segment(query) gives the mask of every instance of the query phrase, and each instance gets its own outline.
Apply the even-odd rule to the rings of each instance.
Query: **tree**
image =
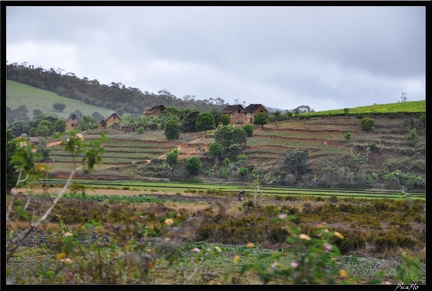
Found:
[[[227,181],[231,174],[231,169],[228,167],[222,167],[220,170],[220,177],[224,179],[226,180],[224,181]]]
[[[50,154],[52,153],[52,149],[49,147],[47,147],[46,141],[41,141],[39,145],[37,146],[36,153],[40,155],[42,159],[42,161],[47,162],[49,161]]]
[[[55,123],[50,121],[51,120],[44,119],[43,120],[42,119],[38,125],[39,126],[43,126],[41,125],[47,126],[50,130],[52,132],[54,131],[54,127]],[[56,122],[58,120],[57,118]]]
[[[91,116],[83,116],[82,119],[79,120],[77,125],[78,125],[79,130],[83,131],[88,130],[95,129],[98,127],[98,123],[95,118],[94,118]]]
[[[179,149],[175,148],[167,155],[166,160],[167,164],[171,167],[173,167],[178,164],[178,150]]]
[[[267,114],[263,112],[259,112],[259,113],[255,115],[254,120],[254,124],[256,125],[260,125],[263,129],[264,127],[264,125],[268,123],[268,119],[269,119]]]
[[[104,119],[104,117],[98,112],[93,112],[92,115],[92,117],[99,121]],[[123,117],[122,118],[123,120]]]
[[[58,110],[60,112],[62,112],[66,107],[66,105],[65,104],[56,102],[57,103],[55,103],[52,105],[53,109]]]
[[[245,177],[248,173],[248,169],[245,167],[241,167],[239,170],[239,174],[243,177]]]
[[[222,114],[221,117],[221,121],[222,125],[226,126],[230,124],[231,118],[230,120],[230,115],[226,114]]]
[[[196,120],[200,113],[198,110],[193,110],[186,115],[183,121],[182,128],[184,133],[189,132],[195,132],[196,130]]]
[[[313,112],[314,110],[307,105],[301,105],[294,109],[296,110],[293,110],[297,113],[295,114],[309,112]]]
[[[12,132],[12,134],[16,137],[20,136],[23,133],[29,134],[29,122],[19,121],[14,123],[8,127]]]
[[[190,174],[194,176],[198,174],[200,172],[201,168],[201,162],[199,158],[195,156],[191,157],[186,160],[185,168]]]
[[[213,109],[209,112],[213,115],[215,122],[215,127],[219,127],[218,126],[221,122],[222,115],[219,110]]]
[[[168,141],[179,139],[180,135],[180,126],[178,122],[174,120],[168,120],[166,123],[164,133]]]
[[[219,128],[216,130],[214,135],[215,137],[215,141],[221,144],[224,148],[224,149],[228,149],[231,144],[239,144],[242,146],[246,145],[247,139],[247,135],[245,131],[241,128],[230,125],[228,126],[223,126]]]
[[[243,130],[246,132],[247,136],[247,137],[251,137],[253,134],[254,129],[252,125],[248,124],[247,124],[243,126]]]
[[[36,136],[47,137],[51,135],[51,130],[48,126],[44,125],[39,125],[35,130],[34,132]]]
[[[401,101],[402,102],[406,102],[407,100],[407,96],[406,98],[407,94],[408,93],[402,92]]]
[[[43,114],[43,112],[42,111],[38,109],[34,109],[33,112],[33,117],[35,117],[41,114]]]
[[[30,119],[28,116],[28,110],[26,106],[27,105],[20,105],[15,109],[11,109],[8,107],[6,108],[7,122],[10,124],[20,121],[29,121]]]
[[[296,180],[298,181],[301,176],[302,175],[306,173],[308,169],[308,151],[306,150],[288,150],[284,153],[283,160],[283,167],[288,171],[293,174]]]
[[[54,132],[56,132],[61,133],[66,131],[66,121],[62,119],[60,119],[56,121],[54,125]]]
[[[202,131],[211,130],[215,128],[215,120],[212,114],[208,113],[203,113],[199,115],[198,116],[196,120],[196,125],[195,127],[197,131]]]
[[[10,162],[12,161],[11,160],[14,155],[16,151],[17,143],[16,145],[16,140],[13,134],[11,129],[7,129],[6,134],[6,194],[10,194],[11,189],[16,185],[18,177],[18,173],[15,169],[15,164]]]
[[[232,143],[228,148],[228,155],[231,159],[235,159],[236,157],[242,153],[242,148],[240,144],[238,144]]]
[[[213,142],[215,143],[210,144],[208,152],[208,154],[211,158],[216,159],[221,159],[223,155],[224,151],[224,147],[219,143],[217,142]]]

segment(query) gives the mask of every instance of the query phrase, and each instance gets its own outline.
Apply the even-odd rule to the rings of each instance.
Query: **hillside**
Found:
[[[77,110],[81,111],[83,115],[91,115],[95,112],[99,112],[103,116],[107,117],[113,113],[113,110],[88,104],[82,101],[64,97],[54,93],[14,81],[6,80],[6,106],[12,109],[15,109],[22,105],[25,105],[28,111],[28,116],[31,120],[33,116],[33,110],[37,109],[42,111],[42,113],[50,114],[66,120],[71,114]],[[61,112],[54,110],[52,106],[55,103],[62,103],[66,105],[65,110]]]
[[[361,119],[355,116],[325,117],[316,117],[308,119],[295,119],[268,123],[263,129],[255,128],[253,136],[249,138],[243,152],[247,157],[247,161],[242,163],[231,160],[229,177],[222,178],[221,165],[210,159],[207,154],[209,145],[214,141],[213,133],[183,133],[178,141],[167,141],[162,131],[147,131],[143,134],[104,131],[111,140],[105,144],[103,164],[97,167],[93,173],[76,176],[85,179],[118,180],[128,180],[185,181],[191,178],[184,169],[187,158],[194,156],[199,157],[203,163],[201,174],[192,178],[199,182],[210,182],[251,184],[253,179],[252,170],[258,170],[260,183],[288,186],[353,188],[360,187],[367,188],[425,190],[426,148],[425,133],[421,134],[417,143],[412,143],[406,139],[407,125],[417,122],[418,116],[402,115],[397,118],[375,116],[375,128],[371,131],[363,131],[360,126]],[[308,171],[298,182],[294,178],[293,173],[283,167],[283,156],[286,150],[306,149],[308,153]],[[52,156],[53,176],[64,177],[69,171],[72,161],[62,153],[61,148],[54,146]],[[166,156],[174,148],[178,148],[180,163],[174,167],[173,174],[164,164]],[[248,168],[248,174],[243,178],[238,172],[241,167]],[[98,138],[96,130],[93,135],[87,135],[86,139]],[[348,130],[351,134],[351,138],[348,142],[344,135]]]
[[[247,157],[247,161],[239,162],[234,159],[230,160],[229,175],[221,168],[221,164],[210,159],[207,153],[209,145],[214,141],[213,133],[182,133],[180,139],[175,141],[167,141],[162,130],[125,133],[114,130],[95,131],[85,139],[98,138],[97,134],[104,132],[111,139],[105,146],[106,151],[102,165],[91,174],[85,174],[83,178],[118,180],[166,180],[183,181],[193,179],[202,182],[208,181],[224,183],[235,183],[250,184],[254,178],[253,171],[257,171],[261,183],[288,186],[323,187],[362,187],[419,190],[425,189],[426,150],[425,101],[414,101],[391,104],[382,104],[345,110],[335,110],[322,115],[318,112],[310,113],[303,113],[284,121],[272,121],[263,128],[255,127],[253,136],[249,138],[243,152]],[[76,108],[86,115],[97,112],[107,117],[112,111],[19,83],[8,80],[7,85],[6,103],[8,107],[26,105],[30,116],[34,108],[66,119]],[[292,150],[307,150],[308,168],[300,180],[282,163],[285,152]],[[52,145],[51,157],[53,177],[61,177],[70,171],[71,159],[62,153],[61,147]],[[184,168],[187,158],[198,155],[203,164],[199,177],[189,177]],[[180,164],[171,172],[165,165],[165,157],[174,147],[179,149]],[[371,116],[375,121],[375,127],[370,131],[363,131],[360,125],[362,116]],[[61,113],[53,110],[51,105],[56,102],[67,104],[65,112]],[[417,129],[418,140],[407,140],[406,135],[413,128]],[[242,167],[247,168],[247,175],[243,177],[239,172]],[[346,131],[351,133],[351,139],[347,140],[345,136]]]

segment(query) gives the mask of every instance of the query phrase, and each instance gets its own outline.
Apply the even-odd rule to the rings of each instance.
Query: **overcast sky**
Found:
[[[236,99],[241,104],[260,103],[273,108],[292,109],[305,104],[317,111],[399,102],[403,91],[409,101],[425,100],[425,6],[419,6],[239,6],[235,7],[173,6],[116,6],[74,7],[52,6],[8,6],[6,10],[6,58],[9,63],[24,63],[45,69],[60,68],[81,78],[96,79],[102,84],[119,83],[145,91],[156,93],[163,89],[180,98],[194,94],[196,99],[220,98],[233,105]]]

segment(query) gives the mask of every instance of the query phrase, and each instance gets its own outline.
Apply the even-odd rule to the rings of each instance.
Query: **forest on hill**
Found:
[[[64,73],[62,69],[57,69],[51,68],[47,70],[41,67],[35,67],[32,65],[14,63],[6,64],[6,79],[14,81],[52,92],[64,97],[82,101],[87,104],[115,111],[120,116],[125,113],[132,114],[143,114],[144,108],[162,104],[165,106],[173,106],[179,108],[187,108],[204,112],[209,112],[212,110],[220,110],[228,104],[223,98],[210,98],[202,100],[195,99],[194,95],[186,95],[180,98],[172,94],[164,88],[155,93],[146,91],[142,92],[139,88],[127,87],[125,84],[113,82],[110,84],[102,84],[96,79],[90,80],[86,77],[80,79],[72,72]],[[267,105],[266,109],[271,109]]]

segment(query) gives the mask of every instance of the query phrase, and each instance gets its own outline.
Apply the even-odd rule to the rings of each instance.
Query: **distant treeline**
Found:
[[[83,101],[88,104],[113,110],[120,115],[125,113],[134,114],[143,114],[144,108],[162,104],[165,106],[173,106],[179,108],[185,108],[194,109],[204,112],[209,112],[212,110],[220,110],[228,104],[221,98],[212,98],[201,100],[196,100],[194,95],[186,95],[181,98],[176,97],[165,89],[160,90],[157,94],[146,91],[142,92],[139,88],[127,87],[121,83],[112,82],[108,85],[102,84],[96,79],[90,80],[86,77],[79,79],[73,72],[64,73],[64,70],[59,68],[55,69],[51,68],[47,70],[41,67],[35,68],[33,65],[13,63],[6,66],[6,79],[15,81],[41,89],[56,93],[61,96]]]

